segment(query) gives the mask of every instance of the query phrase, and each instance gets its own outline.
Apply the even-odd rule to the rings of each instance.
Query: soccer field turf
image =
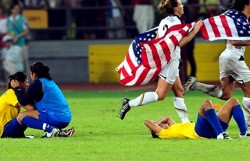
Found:
[[[74,135],[70,138],[50,138],[48,139],[40,138],[44,132],[38,130],[28,129],[25,134],[34,134],[36,139],[0,139],[0,149],[1,161],[53,161],[81,161],[85,160],[102,161],[139,161],[141,160],[146,161],[167,160],[171,161],[182,160],[188,161],[199,160],[210,160],[214,161],[227,160],[249,160],[250,139],[238,139],[239,131],[233,119],[228,130],[228,134],[234,139],[230,140],[218,140],[214,139],[206,140],[176,139],[166,140],[152,139],[150,133],[143,123],[144,119],[151,119],[155,120],[159,117],[168,115],[177,121],[180,121],[173,106],[173,93],[169,94],[164,101],[154,103],[132,109],[126,116],[124,120],[120,120],[118,116],[118,112],[121,106],[121,99],[124,97],[133,98],[144,91],[93,91],[73,92],[65,91],[64,93],[71,108],[73,115],[73,119],[69,127],[74,126],[76,131]],[[215,103],[223,104],[225,101],[220,100],[206,95],[201,92],[192,92],[186,94],[185,99],[189,112],[189,116],[192,121],[196,121],[197,113],[202,101],[206,99],[210,99]],[[233,96],[241,101],[243,95],[241,91],[235,90]]]

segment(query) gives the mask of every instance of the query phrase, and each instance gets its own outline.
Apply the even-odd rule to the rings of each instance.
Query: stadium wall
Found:
[[[54,80],[61,83],[85,83],[89,82],[96,83],[109,83],[118,82],[119,76],[115,70],[115,69],[123,60],[131,40],[102,40],[80,41],[33,41],[29,43],[29,49],[30,63],[41,61],[50,67],[51,74]],[[218,57],[225,46],[225,42],[206,42],[198,40],[195,45],[195,56],[197,64],[197,78],[201,81],[218,81],[219,79]],[[250,57],[247,56],[250,51],[248,47],[244,58],[249,66],[250,64]],[[190,69],[188,65],[188,73]]]

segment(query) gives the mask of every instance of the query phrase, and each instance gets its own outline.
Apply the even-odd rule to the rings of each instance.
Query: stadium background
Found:
[[[134,22],[127,22],[125,28],[127,32],[127,37],[123,39],[109,39],[105,36],[107,31],[113,29],[105,26],[104,20],[100,20],[101,18],[105,18],[105,16],[97,19],[98,23],[94,26],[72,26],[74,17],[81,17],[81,15],[85,10],[101,13],[99,16],[104,14],[110,8],[106,6],[96,6],[94,7],[66,8],[32,9],[24,9],[23,14],[29,23],[31,28],[31,32],[29,36],[29,47],[30,63],[37,61],[42,61],[50,67],[53,78],[58,82],[70,86],[70,84],[85,85],[89,83],[95,84],[104,83],[106,87],[108,83],[117,84],[119,80],[119,76],[116,72],[115,69],[124,58],[127,51],[128,47],[134,36],[138,33]],[[219,77],[218,58],[225,45],[224,41],[209,42],[204,40],[198,35],[195,41],[195,48],[194,53],[197,65],[197,76],[198,80],[206,82],[219,82]],[[180,70],[183,82],[186,80],[190,69],[184,55],[183,57],[181,71]],[[96,38],[85,38],[78,35],[86,32],[96,33]],[[68,39],[66,35],[71,28],[77,34],[74,38]],[[158,14],[155,10],[155,27],[164,15]],[[133,6],[122,6],[126,13],[131,14],[133,11]],[[245,59],[248,65],[250,62],[250,58],[246,56],[250,50],[247,48]],[[213,4],[209,6],[216,8],[218,4]],[[189,8],[196,6],[194,5],[184,5]],[[181,54],[185,55],[185,51]],[[202,4],[200,7],[204,7]]]

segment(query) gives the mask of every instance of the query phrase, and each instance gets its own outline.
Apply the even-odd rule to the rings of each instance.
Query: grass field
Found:
[[[0,149],[1,161],[84,161],[88,160],[99,161],[155,161],[160,160],[173,161],[180,160],[191,161],[195,160],[218,161],[224,160],[228,161],[233,160],[242,161],[249,160],[250,139],[238,139],[238,129],[234,121],[231,121],[228,133],[233,139],[231,140],[218,140],[214,139],[208,140],[201,140],[177,139],[167,140],[153,139],[142,122],[146,119],[156,119],[161,116],[168,115],[178,121],[178,117],[173,107],[173,95],[171,94],[163,101],[154,103],[141,107],[137,107],[131,110],[123,121],[119,120],[118,113],[122,98],[127,97],[132,98],[143,92],[141,91],[101,91],[91,92],[87,91],[79,92],[73,92],[65,91],[64,93],[72,110],[73,116],[73,120],[69,126],[74,126],[76,131],[74,135],[70,138],[54,138],[46,139],[40,138],[44,132],[32,129],[27,129],[26,134],[34,134],[36,139],[0,139]],[[205,99],[210,99],[214,102],[222,104],[224,102],[215,98],[207,96],[201,92],[190,92],[185,96],[186,103],[188,107],[190,119],[196,121],[197,112],[201,103]],[[233,93],[235,98],[242,100],[242,92],[237,90]]]

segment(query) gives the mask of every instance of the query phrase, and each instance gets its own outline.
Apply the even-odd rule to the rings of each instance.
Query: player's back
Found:
[[[195,129],[195,123],[177,123],[171,126],[167,129],[162,129],[158,134],[159,138],[164,139],[182,139],[186,138],[195,139],[200,138],[197,133],[196,134],[194,127]]]

